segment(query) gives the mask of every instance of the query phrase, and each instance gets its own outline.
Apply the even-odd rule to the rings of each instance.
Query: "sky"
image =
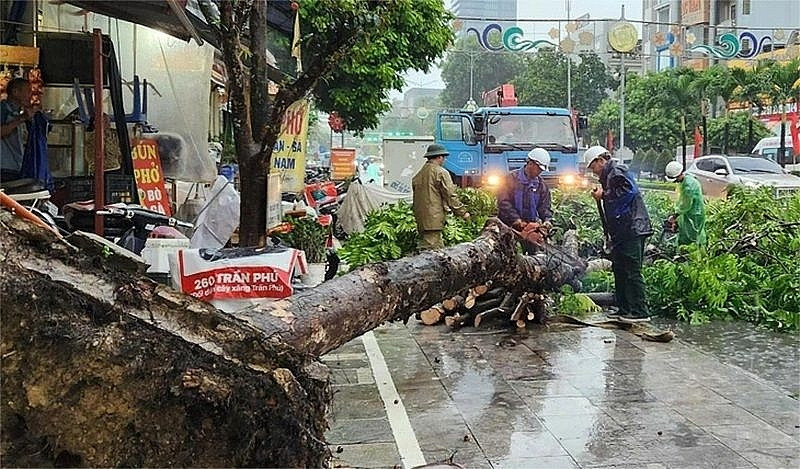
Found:
[[[619,18],[621,14],[621,6],[625,4],[625,17],[629,19],[642,20],[642,0],[629,1],[609,0],[570,0],[570,17],[575,18],[588,13],[592,19]],[[567,18],[566,5],[566,0],[518,0],[517,16],[519,20],[530,19]],[[417,87],[434,88],[444,88],[439,69],[435,66],[430,73],[412,72],[406,74],[406,89]],[[545,38],[550,29],[557,25],[553,23],[530,23],[520,22],[519,26],[525,31],[526,36],[531,35],[537,38]],[[392,99],[399,99],[403,93],[396,92],[392,94]],[[450,0],[445,0],[446,6],[450,7]]]

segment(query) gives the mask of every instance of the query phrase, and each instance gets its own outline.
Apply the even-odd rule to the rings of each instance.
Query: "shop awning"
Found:
[[[146,26],[187,41],[193,37],[194,31],[204,40],[216,47],[220,48],[220,41],[213,27],[209,26],[200,10],[197,0],[176,0],[172,3],[182,6],[185,19],[178,16],[167,0],[67,0],[68,3],[92,12]],[[268,25],[279,32],[291,36],[293,25],[293,13],[291,9],[289,0],[271,0],[268,4]]]

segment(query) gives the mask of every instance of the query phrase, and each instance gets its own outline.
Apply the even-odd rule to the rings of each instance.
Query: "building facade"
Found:
[[[681,66],[702,69],[717,61],[730,59],[690,50],[697,45],[719,46],[719,39],[724,34],[731,32],[740,50],[734,60],[753,60],[760,54],[784,49],[788,46],[800,44],[800,3],[796,0],[643,0],[643,20],[650,23],[643,27],[643,48],[646,59],[644,63],[648,70],[655,71]]]
[[[497,22],[504,26],[512,26],[516,24],[517,14],[517,0],[453,0],[451,10],[457,17],[464,18],[480,18],[477,20],[463,20],[464,29],[471,27],[479,28],[491,22]]]

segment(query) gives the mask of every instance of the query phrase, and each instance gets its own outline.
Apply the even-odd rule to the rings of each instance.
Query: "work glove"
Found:
[[[519,219],[512,224],[512,228],[520,232],[524,230],[527,224],[526,222],[520,219]]]
[[[535,222],[529,222],[522,231],[522,238],[529,242],[536,244],[542,244],[544,241],[544,235],[540,229],[540,224]]]

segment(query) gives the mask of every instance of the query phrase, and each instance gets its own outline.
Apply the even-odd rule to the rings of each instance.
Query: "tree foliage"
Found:
[[[398,259],[415,251],[418,240],[417,228],[411,205],[405,202],[401,202],[383,208],[369,214],[365,223],[365,230],[350,236],[339,251],[339,256],[352,269],[365,264]],[[449,246],[474,240],[480,233],[488,217],[496,215],[497,203],[493,194],[483,190],[468,188],[458,190],[458,195],[465,208],[471,215],[470,220],[466,221],[459,217],[448,215],[443,237],[445,245]]]
[[[302,70],[296,77],[288,76],[280,83],[277,95],[273,98],[267,94],[267,44],[267,0],[219,0],[219,10],[215,12],[211,2],[199,2],[205,16],[217,28],[221,38],[223,57],[227,68],[236,155],[241,168],[242,206],[240,220],[240,244],[249,246],[261,244],[264,240],[266,220],[266,175],[269,171],[273,147],[278,138],[286,109],[297,100],[313,94],[318,108],[324,111],[338,111],[347,121],[347,128],[357,131],[377,125],[379,115],[389,108],[388,90],[403,88],[402,74],[410,69],[425,71],[448,47],[453,37],[449,23],[451,16],[441,0],[400,0],[389,2],[378,0],[306,0],[300,3]]]
[[[688,142],[693,129],[700,121],[700,108],[696,96],[696,90],[690,85],[695,72],[681,69],[648,74],[641,76],[630,74],[626,77],[625,129],[626,135],[626,146],[634,150],[648,148],[659,150],[673,149],[683,141]],[[609,129],[618,134],[620,118],[619,89],[617,95],[605,99],[590,118],[591,133],[593,140],[603,142]],[[685,139],[681,124],[682,118],[686,126],[686,134]]]
[[[567,61],[571,61],[571,79],[572,107],[585,114],[593,113],[611,88],[614,80],[597,54],[580,54],[576,61],[557,51],[550,49],[540,49],[537,53],[525,57],[523,71],[514,81],[520,102],[530,105],[553,107],[567,107]]]
[[[726,116],[709,120],[708,125],[708,141],[710,146],[717,147],[723,147],[725,136],[725,127],[727,123],[728,140],[727,142],[728,152],[733,153],[749,153],[753,148],[753,143],[761,139],[770,135],[769,129],[760,121],[756,119],[748,112],[734,112]],[[749,137],[750,126],[752,126],[752,143]]]
[[[659,260],[644,269],[648,298],[653,310],[695,323],[701,323],[713,319],[743,319],[778,330],[800,330],[800,259],[796,254],[800,248],[800,195],[776,199],[772,187],[753,190],[733,188],[726,199],[708,203],[708,245],[706,249],[693,245],[683,247],[676,258]]]
[[[445,85],[445,89],[440,97],[441,105],[446,108],[458,109],[463,107],[470,97],[470,68],[472,68],[472,92],[473,98],[480,106],[482,93],[504,83],[510,82],[522,72],[524,66],[521,54],[509,52],[493,52],[487,51],[481,47],[473,35],[457,39],[454,46],[448,53],[441,67],[441,75]]]

